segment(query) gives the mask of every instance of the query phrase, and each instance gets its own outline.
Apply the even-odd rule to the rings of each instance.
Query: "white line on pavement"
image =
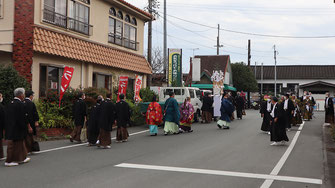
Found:
[[[304,120],[303,123],[299,126],[298,130],[294,136],[292,140],[292,141],[287,149],[284,154],[278,162],[274,168],[271,172],[270,175],[278,175],[279,173],[279,172],[285,163],[293,149],[297,141],[302,129],[303,129],[305,122]],[[269,188],[272,184],[274,180],[275,179],[266,179],[260,188]],[[322,180],[320,180],[321,182],[322,185]]]
[[[301,183],[318,184],[322,184],[322,180],[320,179],[305,178],[299,177],[280,176],[276,175],[260,174],[250,173],[238,172],[226,171],[212,170],[202,169],[188,168],[174,167],[162,166],[148,165],[136,164],[122,163],[118,165],[115,165],[115,167],[126,168],[141,169],[154,170],[163,171],[178,172],[182,172],[200,174],[206,174],[223,176],[242,177],[247,178],[277,180],[282,181],[297,182]]]
[[[87,145],[87,143],[83,143],[79,144],[73,145],[61,147],[50,149],[37,152],[33,152],[37,154],[49,152],[59,150],[70,148],[77,147],[85,145]],[[150,131],[148,130],[143,130],[145,131],[141,131],[129,134],[130,136],[134,136],[135,135],[144,133]],[[115,140],[116,138],[117,137],[113,137],[112,140]]]

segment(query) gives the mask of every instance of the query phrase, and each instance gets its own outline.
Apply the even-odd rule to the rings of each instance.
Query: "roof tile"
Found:
[[[34,50],[40,52],[69,58],[88,62],[122,69],[146,74],[151,74],[152,72],[151,67],[144,57],[139,55],[124,51],[114,48],[90,42],[77,38],[67,35],[48,30],[44,28],[38,27],[34,27]]]

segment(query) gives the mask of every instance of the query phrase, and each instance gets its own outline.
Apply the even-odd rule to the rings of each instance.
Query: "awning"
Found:
[[[213,84],[192,84],[192,87],[195,87],[201,89],[213,89]],[[224,90],[235,91],[237,91],[235,87],[231,86],[225,84],[224,86]]]

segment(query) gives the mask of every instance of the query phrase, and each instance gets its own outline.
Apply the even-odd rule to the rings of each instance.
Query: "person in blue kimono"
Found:
[[[229,127],[231,122],[231,118],[230,118],[235,109],[234,110],[234,105],[228,100],[229,96],[228,92],[224,92],[223,94],[223,98],[222,98],[220,110],[221,114],[220,120],[217,122],[217,126],[221,129],[228,129],[231,127]]]

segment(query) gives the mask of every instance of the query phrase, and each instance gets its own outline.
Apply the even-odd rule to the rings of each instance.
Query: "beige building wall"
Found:
[[[40,66],[45,65],[57,67],[62,68],[66,65],[66,66],[70,66],[74,68],[74,73],[70,85],[70,87],[74,88],[78,88],[82,87],[84,88],[93,86],[93,73],[98,73],[112,76],[112,86],[118,86],[118,76],[127,76],[131,79],[135,79],[137,73],[128,71],[91,63],[82,62],[61,57],[50,55],[45,54],[35,53],[33,58],[32,73],[33,76],[32,81],[32,88],[35,93],[36,98],[38,98],[40,93],[39,89],[40,79]],[[146,76],[139,73],[139,75],[143,76],[143,83],[142,87],[145,88],[146,86]]]
[[[0,9],[1,14],[0,17],[0,51],[12,52],[12,48],[14,31],[14,0],[0,0],[1,5]]]
[[[133,50],[114,44],[108,42],[109,24],[109,8],[114,7],[118,11],[119,9],[112,4],[103,0],[97,0],[91,1],[91,5],[85,5],[90,7],[90,25],[93,25],[93,35],[89,36],[73,31],[63,28],[47,23],[43,22],[43,10],[44,0],[35,0],[35,9],[34,22],[36,25],[40,25],[60,32],[64,32],[75,36],[84,39],[113,47],[127,51],[136,54],[143,55],[144,41],[144,25],[145,25],[144,21],[137,17],[129,13],[130,17],[135,17],[137,21],[137,42],[139,42],[139,50]],[[129,11],[122,9],[124,17]]]

